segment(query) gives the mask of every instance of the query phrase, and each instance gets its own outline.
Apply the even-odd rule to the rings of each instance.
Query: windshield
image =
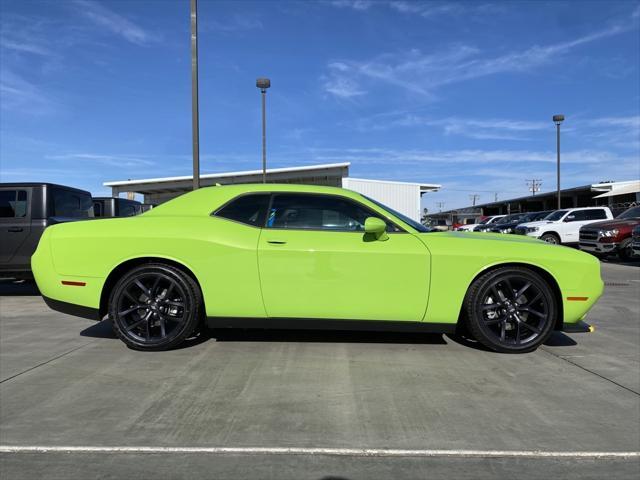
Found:
[[[362,195],[367,199],[381,208],[392,215],[398,218],[419,232],[431,232],[432,230],[421,224],[400,213],[381,203],[367,196]]]
[[[519,214],[514,214],[512,215],[508,215],[503,217],[496,222],[495,221],[496,225],[498,224],[502,224],[509,223],[517,219],[523,215]]]
[[[617,218],[620,219],[625,219],[640,218],[640,206],[635,206],[637,207],[632,207],[626,210],[620,214]]]
[[[557,210],[552,213],[545,218],[545,220],[553,221],[560,220],[567,212],[567,210]]]
[[[491,218],[494,218],[492,217],[487,217],[485,218],[478,223],[478,224],[483,225],[487,223]]]

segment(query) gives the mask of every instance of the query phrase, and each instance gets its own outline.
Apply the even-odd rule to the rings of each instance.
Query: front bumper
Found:
[[[581,250],[594,253],[612,253],[617,250],[618,244],[611,242],[606,243],[604,242],[593,241],[579,240],[579,246]]]
[[[570,333],[591,333],[595,331],[595,327],[592,326],[583,321],[579,321],[572,324],[564,324],[562,330],[563,332]]]

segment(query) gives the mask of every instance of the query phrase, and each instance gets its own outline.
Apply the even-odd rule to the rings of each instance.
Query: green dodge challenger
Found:
[[[166,350],[178,345],[202,327],[325,329],[461,333],[498,352],[524,352],[533,350],[548,338],[553,330],[585,331],[590,328],[582,320],[604,290],[597,259],[589,254],[520,236],[458,232],[430,232],[418,223],[363,195],[339,188],[298,185],[252,184],[203,188],[178,197],[138,217],[105,219],[63,224],[47,228],[31,261],[38,286],[47,304],[55,310],[97,320],[108,315],[119,338],[131,348],[143,350]]]

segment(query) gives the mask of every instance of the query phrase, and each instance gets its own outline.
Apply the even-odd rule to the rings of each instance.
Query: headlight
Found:
[[[539,229],[539,227],[526,227],[526,232],[529,233],[537,232]]]
[[[611,229],[613,230],[604,230],[599,232],[599,235],[602,237],[615,237],[619,234],[619,230],[615,229]]]

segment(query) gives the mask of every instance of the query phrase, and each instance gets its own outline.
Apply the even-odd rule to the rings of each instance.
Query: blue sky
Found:
[[[469,205],[469,195],[479,193],[481,202],[527,194],[526,178],[542,178],[542,191],[555,189],[555,128],[550,116],[561,112],[568,118],[563,125],[563,187],[606,181],[640,178],[640,1],[471,2],[334,0],[320,1],[199,1],[201,152],[203,173],[261,168],[259,95],[254,78],[268,75],[273,82],[268,94],[268,161],[272,167],[351,161],[351,176],[443,184],[442,192],[424,196],[423,205],[433,211],[437,202],[445,202],[445,209]],[[96,194],[108,194],[103,181],[191,174],[191,149],[189,17],[188,0],[100,0],[20,1],[0,0],[0,180],[5,181],[52,181],[86,188]]]

